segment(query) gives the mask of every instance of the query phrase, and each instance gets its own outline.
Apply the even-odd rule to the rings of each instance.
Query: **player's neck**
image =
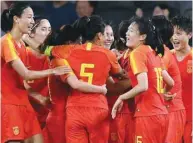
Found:
[[[10,32],[10,33],[13,38],[17,43],[20,42],[21,38],[22,40],[23,33],[20,32],[17,28],[13,28]]]
[[[185,48],[182,49],[178,51],[176,51],[176,54],[179,61],[183,60],[186,56],[190,53],[191,49],[190,45],[186,45]]]

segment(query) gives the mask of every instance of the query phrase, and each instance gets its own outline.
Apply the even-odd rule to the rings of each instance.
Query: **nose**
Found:
[[[31,23],[31,24],[35,24],[34,18],[32,16]]]

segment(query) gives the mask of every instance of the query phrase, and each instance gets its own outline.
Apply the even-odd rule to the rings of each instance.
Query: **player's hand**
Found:
[[[123,55],[124,54],[122,54],[116,49],[112,49],[111,51],[116,55],[118,61]]]
[[[106,95],[107,91],[106,84],[102,85],[102,92],[103,90],[102,94]]]
[[[112,109],[112,111],[111,113],[113,120],[116,116],[117,112],[120,112],[123,106],[123,100],[122,100],[119,98],[118,98],[115,103]]]
[[[39,101],[41,105],[46,106],[46,107],[51,105],[51,102],[49,97],[47,97],[41,96]]]
[[[176,94],[177,93],[172,94],[169,92],[168,92],[164,94],[164,99],[167,101],[173,100],[175,98]]]
[[[53,69],[53,74],[56,75],[61,75],[68,74],[73,71],[72,70],[72,69],[67,66],[59,66],[61,67],[57,67]]]
[[[26,90],[29,90],[31,87],[27,82],[26,80],[23,80],[24,86]]]

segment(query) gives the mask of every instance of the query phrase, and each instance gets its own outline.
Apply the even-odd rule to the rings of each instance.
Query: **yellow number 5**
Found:
[[[157,92],[160,93],[164,93],[163,83],[162,70],[161,68],[156,68],[154,69],[156,73],[157,83]]]
[[[80,76],[83,77],[88,77],[88,83],[91,84],[92,84],[93,78],[93,73],[86,73],[85,70],[87,68],[94,68],[94,64],[88,64],[82,63],[84,64],[81,64]]]

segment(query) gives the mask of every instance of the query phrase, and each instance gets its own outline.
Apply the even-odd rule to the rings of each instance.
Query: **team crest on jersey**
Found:
[[[20,127],[17,126],[13,127],[13,131],[14,135],[18,135],[20,132],[19,128]]]
[[[117,141],[118,138],[117,133],[111,133],[111,140],[113,141]]]
[[[188,60],[187,65],[187,73],[192,73],[192,60]]]

